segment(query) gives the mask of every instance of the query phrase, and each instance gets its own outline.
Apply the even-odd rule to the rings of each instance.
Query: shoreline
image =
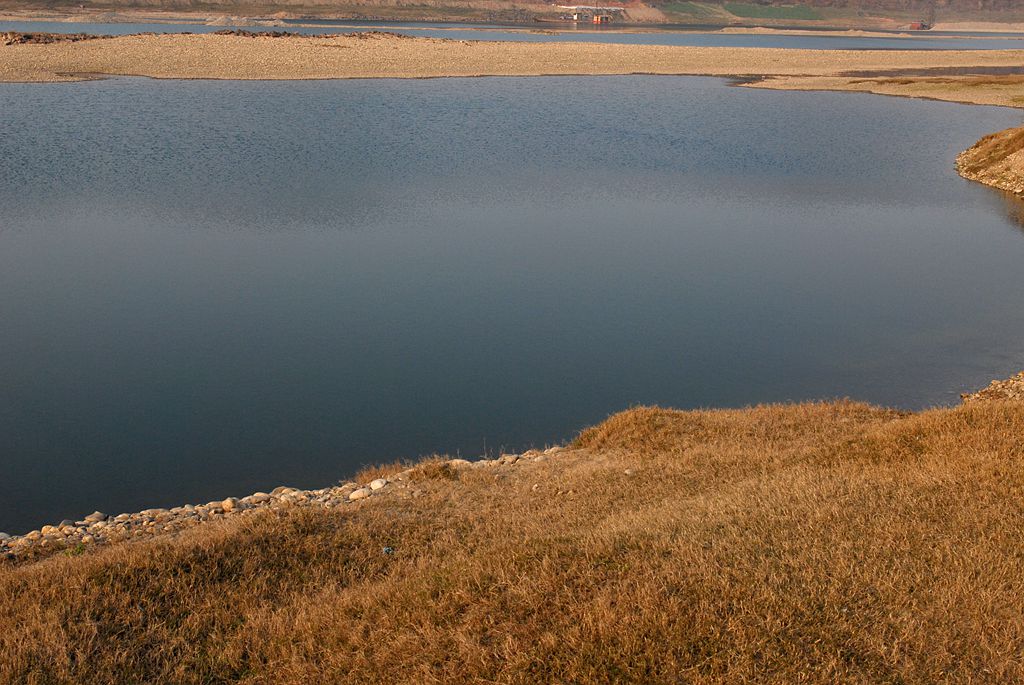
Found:
[[[84,552],[87,548],[180,533],[199,525],[293,507],[336,509],[398,491],[397,497],[417,497],[421,495],[415,486],[425,474],[437,471],[454,473],[463,469],[503,467],[530,462],[541,462],[570,450],[560,445],[543,450],[530,450],[521,454],[502,454],[497,458],[472,461],[459,458],[421,460],[386,476],[345,481],[334,486],[317,489],[301,489],[282,485],[269,492],[258,492],[242,497],[231,497],[202,504],[186,504],[171,508],[151,508],[136,512],[111,515],[96,511],[77,520],[66,520],[18,535],[10,535],[0,531],[0,564],[5,560],[17,562],[33,561],[62,552],[73,555]],[[370,467],[371,472],[384,467]]]
[[[206,34],[139,34],[91,37],[82,35],[0,33],[0,83],[43,83],[76,81],[119,76],[134,76],[162,79],[253,80],[301,80],[510,76],[668,75],[725,77],[743,80],[742,86],[783,90],[831,90],[896,95],[984,105],[1024,108],[1024,50],[827,50],[639,45],[609,43],[476,41],[413,37],[384,32],[308,35],[269,31],[224,30]]]
[[[336,510],[387,496],[393,499],[419,498],[423,493],[418,485],[426,481],[456,481],[463,470],[503,470],[516,465],[523,466],[576,455],[580,447],[572,443],[539,450],[535,449],[472,461],[460,458],[431,458],[408,464],[370,467],[355,475],[354,479],[321,489],[300,489],[281,485],[270,492],[258,492],[242,497],[231,497],[202,504],[186,504],[171,508],[155,508],[109,516],[98,510],[75,521],[66,520],[18,535],[0,534],[0,562],[22,563],[35,561],[61,553],[74,556],[93,548],[125,542],[151,540],[157,537],[177,535],[201,525],[215,523],[293,508]],[[995,402],[1024,402],[1024,371],[1008,379],[991,381],[989,385],[975,392],[962,394],[960,405],[939,410],[950,411],[962,407]],[[790,404],[759,405],[763,407],[823,406],[834,403],[821,401]],[[728,413],[749,411],[756,408],[709,410]],[[901,416],[910,417],[934,410],[922,410],[917,412],[898,412]],[[594,431],[594,427],[582,430],[581,435]]]

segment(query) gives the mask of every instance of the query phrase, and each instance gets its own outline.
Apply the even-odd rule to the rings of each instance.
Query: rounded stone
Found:
[[[348,499],[351,501],[356,501],[370,496],[371,492],[370,488],[359,488],[348,495]]]
[[[225,499],[219,503],[221,509],[226,512],[230,512],[238,508],[239,503],[238,498],[230,497]]]
[[[103,513],[98,511],[94,511],[94,512],[84,517],[83,521],[84,520],[91,523],[97,523],[95,522],[105,521],[108,517]]]
[[[274,488],[270,494],[274,496],[279,496],[291,494],[298,492],[296,488],[285,486],[279,486]]]
[[[369,485],[369,488],[374,491],[384,488],[388,484],[388,480],[383,478],[373,480]]]

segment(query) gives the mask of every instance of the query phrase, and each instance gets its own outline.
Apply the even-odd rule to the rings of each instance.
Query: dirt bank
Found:
[[[258,37],[178,34],[124,36],[101,41],[63,42],[41,45],[0,45],[0,81],[54,81],[80,79],[87,75],[139,75],[159,78],[263,79],[388,78],[501,75],[666,74],[784,77],[790,80],[778,83],[770,78],[763,87],[788,87],[804,78],[840,77],[844,72],[872,70],[1018,66],[1024,62],[1024,51],[831,51],[742,48],[713,48],[560,42],[541,43],[397,38],[379,35],[370,40],[353,36],[311,37]]]
[[[1024,128],[1013,128],[986,136],[973,146],[959,155],[956,162],[956,168],[962,176],[1011,193],[1024,194]]]

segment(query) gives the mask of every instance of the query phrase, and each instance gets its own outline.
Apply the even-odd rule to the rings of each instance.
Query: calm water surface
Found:
[[[384,30],[412,36],[466,40],[491,40],[529,42],[549,42],[558,41],[713,47],[752,47],[806,49],[876,50],[883,49],[916,50],[961,50],[1024,49],[1024,38],[1010,34],[959,34],[954,38],[916,36],[908,37],[863,37],[838,35],[767,35],[663,30],[647,33],[619,33],[614,28],[606,31],[553,24],[539,24],[512,30],[486,25],[414,22],[318,21],[315,26],[301,26],[290,23],[282,27],[223,26],[177,23],[104,23],[29,21],[0,21],[0,31],[68,33],[87,33],[105,35],[121,35],[146,32],[161,33],[205,33],[234,28],[252,31],[283,30],[297,33],[316,34],[349,33]]]
[[[15,532],[98,509],[111,513],[240,495],[282,484],[326,486],[368,462],[440,452],[470,456],[562,440],[609,413],[642,402],[689,408],[845,396],[911,408],[956,402],[958,392],[1024,368],[1024,234],[1015,219],[1022,209],[1002,195],[955,176],[954,154],[987,132],[1021,123],[1013,110],[834,93],[777,93],[729,87],[721,80],[677,77],[588,77],[239,83],[131,80],[0,86],[0,463],[3,475],[0,530]]]

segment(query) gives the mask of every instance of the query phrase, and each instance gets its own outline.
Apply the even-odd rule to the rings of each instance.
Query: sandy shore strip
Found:
[[[835,51],[752,48],[718,48],[555,42],[482,42],[402,37],[378,34],[360,34],[347,36],[274,38],[227,35],[134,35],[93,41],[0,45],[0,82],[47,82],[120,75],[173,79],[227,79],[252,80],[501,76],[644,74],[732,76],[766,78],[761,87],[849,87],[848,81],[858,80],[855,90],[871,90],[870,78],[843,79],[844,72],[977,67],[1019,67],[1024,64],[1024,50],[944,51]],[[987,94],[983,104],[1020,105],[1013,100],[1024,93],[1018,85],[1013,93]],[[970,101],[970,96],[959,92],[955,98]]]

